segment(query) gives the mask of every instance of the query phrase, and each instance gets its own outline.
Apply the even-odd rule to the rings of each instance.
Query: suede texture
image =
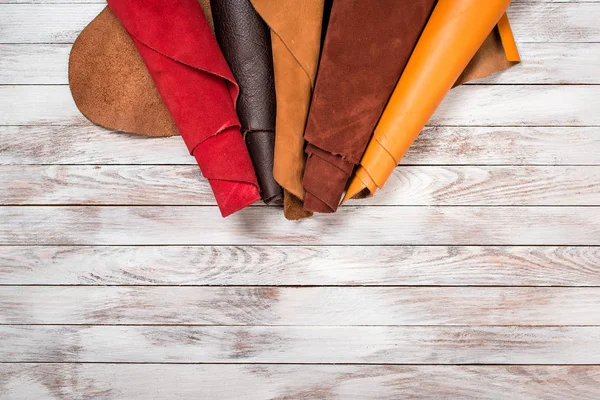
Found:
[[[212,33],[200,6],[196,0],[108,0],[109,6],[127,30],[146,65],[162,98],[170,112],[189,150],[195,157],[205,177],[209,180],[222,215],[227,216],[259,199],[259,189],[250,158],[239,130],[240,126],[235,110],[239,89]]]
[[[92,122],[109,129],[147,136],[170,136],[178,134],[176,126],[159,94],[147,69],[132,40],[112,11],[107,7],[83,30],[76,40],[71,51],[69,61],[69,85],[75,103],[82,114]]]
[[[211,6],[215,28],[215,35],[235,78],[240,86],[240,96],[237,106],[237,112],[241,122],[242,128],[258,179],[263,201],[268,204],[281,204],[283,197],[282,189],[273,177],[276,112],[276,102],[271,41],[269,28],[258,14],[249,0],[211,0]]]
[[[358,164],[380,116],[434,7],[435,0],[377,0],[373,1],[355,0],[336,0],[333,4],[305,135],[308,144],[306,150],[308,157],[303,182],[305,190],[305,209],[318,212],[334,212],[337,208],[347,182],[356,164]]]
[[[505,30],[504,22],[508,20],[503,16],[511,0],[439,0],[402,76],[395,89],[378,124],[344,199],[365,194],[372,194],[383,186],[395,168],[431,117],[448,92],[464,74],[465,68],[472,62],[484,69],[476,54],[482,47],[496,25],[500,22]],[[517,62],[512,55],[517,46],[504,46],[512,51],[504,53],[507,60]]]
[[[149,73],[131,38],[109,7],[106,7],[81,33],[76,40],[71,51],[69,61],[69,84],[75,103],[84,116],[97,125],[122,132],[152,137],[171,136],[179,134],[174,122],[159,94]],[[200,6],[212,27],[212,19],[209,0],[200,0]]]
[[[305,158],[304,132],[318,65],[323,14],[323,0],[304,0],[300,2],[293,0],[251,0],[256,10],[271,29],[271,36],[274,65],[274,73],[277,98],[276,135],[274,159],[274,177],[284,189],[284,214],[287,219],[296,220],[308,217],[313,214],[303,209],[304,190],[302,186],[302,176],[304,172]]]
[[[455,87],[471,81],[486,77],[498,72],[506,70],[518,64],[520,60],[508,21],[505,14],[501,23],[497,25],[486,39],[457,81],[454,85]],[[511,50],[517,54],[506,53]],[[504,39],[508,34],[508,38]]]

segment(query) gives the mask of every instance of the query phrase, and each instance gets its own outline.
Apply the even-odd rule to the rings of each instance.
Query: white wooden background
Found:
[[[67,84],[68,53],[77,34],[105,6],[101,0],[0,0],[0,399],[60,399],[241,398],[245,399],[552,398],[600,399],[600,5],[600,1],[515,0],[509,11],[524,63],[513,70],[452,91],[387,187],[373,200],[352,203],[335,214],[297,223],[285,222],[280,211],[258,205],[222,221],[207,186],[180,138],[145,139],[108,132],[89,123],[76,111]]]

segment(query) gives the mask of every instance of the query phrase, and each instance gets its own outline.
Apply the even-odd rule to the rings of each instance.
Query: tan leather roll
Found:
[[[382,187],[451,88],[458,82],[475,77],[480,77],[518,61],[518,53],[504,14],[511,0],[439,0],[425,29],[388,103],[346,194],[344,201],[350,198],[373,194],[378,189]],[[498,23],[500,42],[506,41],[503,47],[504,60],[498,65],[496,56],[490,57],[489,49],[498,49],[498,40],[485,41]],[[481,58],[474,58],[479,49],[485,50]],[[471,61],[471,70],[464,71]]]
[[[312,215],[301,207],[304,194],[302,183],[305,162],[304,145],[304,132],[318,65],[323,14],[323,0],[250,0],[256,10],[271,29],[272,47],[273,52],[277,108],[274,168],[274,177],[285,190],[284,196],[286,196],[284,212],[288,219],[298,219]]]
[[[69,84],[75,104],[83,115],[92,122],[105,128],[138,135],[158,137],[178,135],[178,131],[169,112],[163,102],[145,65],[129,35],[112,11],[107,7],[83,30],[76,40],[70,53],[69,66]],[[200,0],[201,6],[212,29],[213,29],[209,0]]]

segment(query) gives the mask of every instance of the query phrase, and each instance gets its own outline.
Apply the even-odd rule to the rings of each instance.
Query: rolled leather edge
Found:
[[[243,159],[230,157],[231,152],[241,153],[247,151],[238,126],[232,126],[216,135],[208,138],[193,150],[192,154],[195,158],[204,176],[210,184],[222,216],[226,217],[250,205],[259,200],[257,184],[250,168],[245,164],[250,162]],[[223,175],[223,170],[237,172],[231,176]],[[243,171],[247,171],[246,176],[239,174]]]
[[[166,2],[142,0],[108,0],[110,7],[126,28],[149,71],[159,92],[175,121],[186,145],[203,170],[204,176],[209,180],[222,215],[226,216],[246,206],[260,197],[258,184],[246,146],[240,133],[240,123],[234,109],[238,95],[238,87],[196,0],[183,0],[176,2]]]
[[[271,205],[281,205],[283,202],[283,193],[281,188],[277,182],[272,178],[273,164],[273,157],[275,137],[274,132],[270,131],[252,131],[245,134],[245,141],[253,162],[259,185],[261,189],[261,197],[266,204]],[[252,155],[256,155],[253,159]]]
[[[460,56],[460,62],[454,61],[458,67],[437,90],[410,87],[417,81],[414,77],[422,73],[424,64],[435,65],[448,65],[447,60],[441,60],[440,52],[432,57],[426,53],[433,42],[439,43],[441,35],[439,25],[451,24],[451,21],[444,21],[445,15],[459,1],[455,0],[439,0],[430,20],[435,22],[427,26],[413,54],[418,53],[414,60],[409,61],[406,72],[410,70],[411,77],[402,76],[367,148],[359,166],[350,182],[342,203],[351,199],[371,196],[383,186],[423,128],[452,86],[469,74],[466,68],[479,68],[475,56],[488,37],[481,32],[493,31],[496,25],[503,43],[503,48],[507,64],[506,68],[501,67],[485,70],[487,75],[471,74],[472,79],[483,77],[507,68],[520,61],[516,45],[505,12],[512,0],[495,0],[484,3],[484,7],[492,7],[484,17],[481,12],[469,21],[469,28],[476,31],[470,34],[478,36],[468,42],[459,37],[451,37],[465,56]],[[415,124],[419,127],[414,133],[411,125],[400,142],[389,141],[380,125],[390,125],[393,118],[393,108],[398,106],[407,91],[413,92],[419,90],[424,93],[427,105],[423,107],[421,101],[418,106],[427,110],[430,105],[427,121]],[[476,7],[477,0],[459,0],[463,2],[474,2],[470,7]],[[404,114],[410,113],[410,107],[406,107]],[[430,80],[420,79],[421,83]],[[455,30],[454,35],[462,32]],[[462,62],[464,67],[459,67]]]
[[[306,150],[308,155],[303,182],[306,191],[304,203],[306,209],[314,212],[327,213],[332,213],[336,211],[339,203],[341,193],[343,193],[346,184],[353,171],[355,164],[344,160],[309,143]]]
[[[276,103],[270,31],[249,0],[211,0],[211,6],[216,38],[240,88],[240,93],[237,105],[237,112],[242,125],[242,131],[246,132],[248,148],[259,182],[261,197],[265,203],[270,204],[282,197],[282,189],[273,177],[273,149],[267,146],[274,146]],[[275,193],[278,186],[278,194]]]

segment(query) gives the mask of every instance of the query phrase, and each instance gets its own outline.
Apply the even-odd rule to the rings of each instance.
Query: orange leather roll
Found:
[[[512,0],[439,0],[384,111],[343,200],[372,194],[378,189],[382,188],[409,148],[430,119],[446,95],[459,79],[497,24],[504,47],[507,61],[518,61],[518,54],[507,20],[503,17]]]
[[[277,108],[275,136],[274,168],[273,173],[276,180],[284,189],[284,213],[287,219],[299,219],[313,215],[302,207],[304,192],[302,185],[302,178],[305,163],[304,144],[304,132],[319,59],[324,0],[251,0],[252,5],[271,29],[271,33]]]

